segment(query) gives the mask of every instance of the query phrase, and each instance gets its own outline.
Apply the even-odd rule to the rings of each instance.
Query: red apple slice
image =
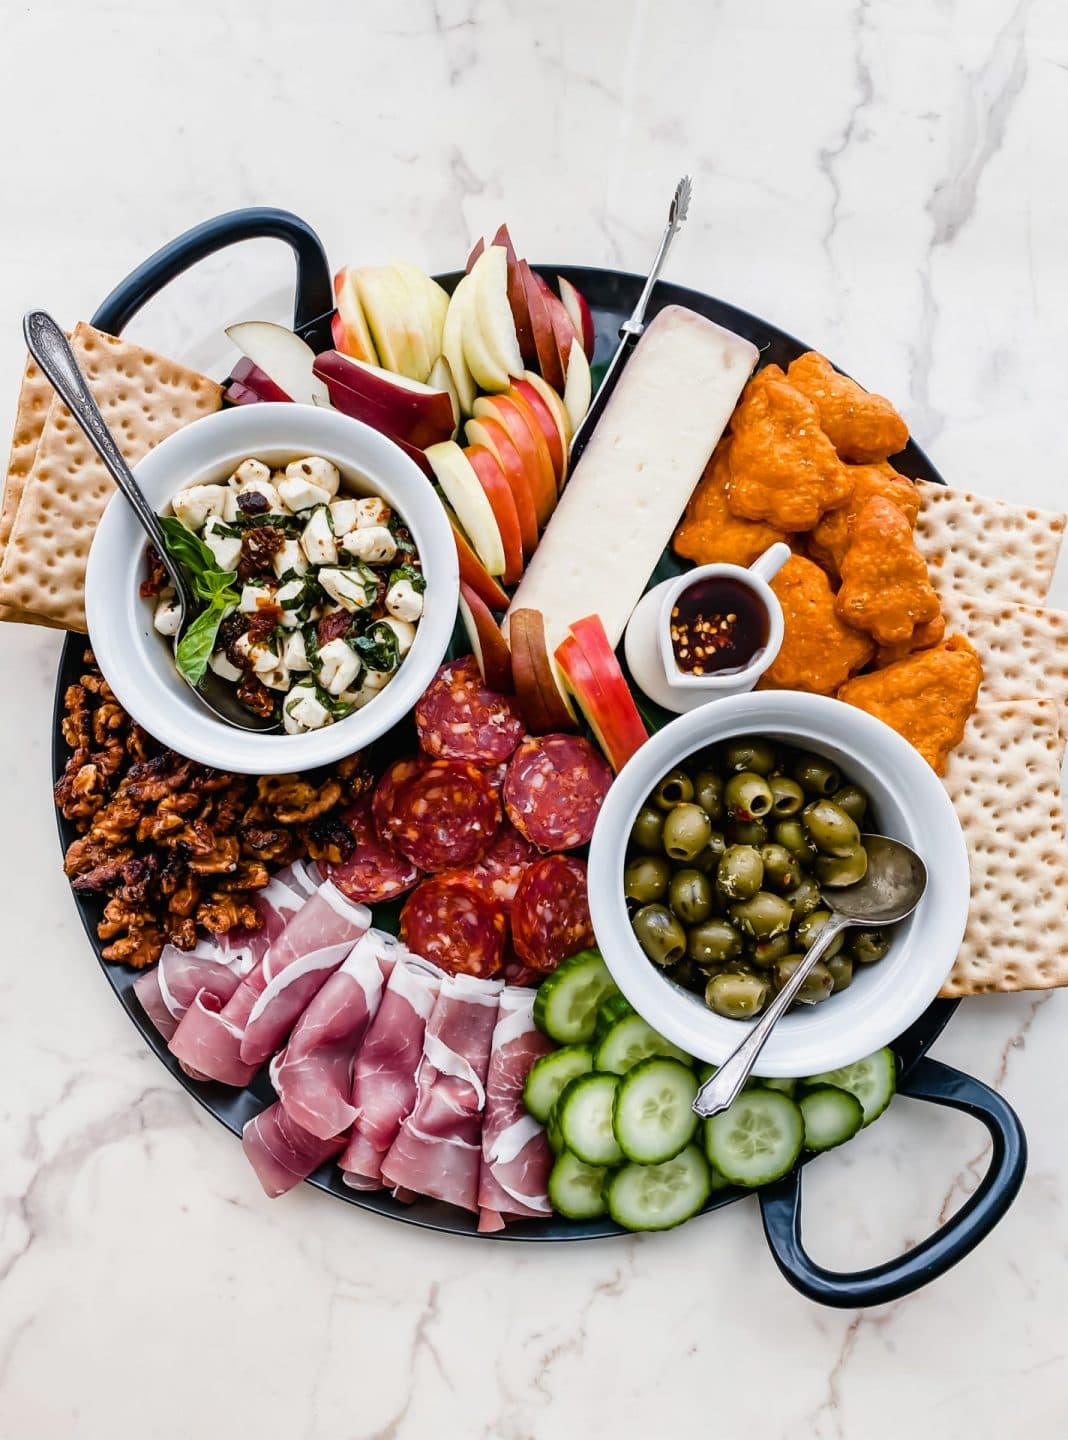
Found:
[[[592,361],[595,348],[595,331],[591,309],[585,298],[571,282],[563,276],[557,277],[561,300],[581,341],[586,358]]]
[[[314,375],[315,354],[305,341],[284,326],[265,321],[246,321],[229,326],[226,330],[227,337],[295,403],[314,404],[330,404],[327,386]]]
[[[599,617],[591,615],[571,626],[571,632],[556,649],[555,656],[567,684],[586,716],[610,765],[618,772],[647,739],[648,735],[622,671],[610,646]]]
[[[533,329],[522,272],[507,226],[502,224],[494,237],[493,244],[505,248],[507,256],[507,291],[520,350],[525,365],[537,363],[537,352],[534,340]]]
[[[428,345],[424,310],[401,272],[392,266],[362,267],[355,272],[356,289],[381,365],[388,370],[422,382],[427,378],[433,360]]]
[[[562,489],[568,470],[567,418],[557,395],[540,377],[528,371],[523,377],[513,380],[513,385],[506,394],[508,398],[521,402],[528,407],[548,446],[556,478],[558,489]],[[560,409],[560,420],[543,393],[542,389],[548,393]]]
[[[403,262],[394,262],[393,268],[407,286],[414,310],[421,318],[427,350],[432,365],[442,353],[443,326],[449,303],[449,296],[442,286],[417,267]]]
[[[573,341],[569,353],[563,402],[573,433],[577,428],[588,411],[592,398],[592,379],[589,363],[580,342]]]
[[[507,252],[503,246],[491,245],[480,256],[471,273],[476,293],[475,307],[481,336],[494,365],[507,377],[522,373],[523,362],[508,293],[508,265]]]
[[[562,391],[564,383],[564,373],[553,331],[552,322],[544,296],[526,260],[520,262],[525,294],[533,332],[538,368],[548,384]]]
[[[532,732],[541,734],[576,728],[574,718],[556,679],[554,668],[546,647],[543,615],[538,609],[518,609],[508,615],[508,635],[512,656],[512,671],[517,699],[525,721]]]
[[[462,580],[460,586],[459,611],[471,646],[486,686],[498,693],[511,693],[513,686],[510,649],[490,609],[478,593]]]
[[[291,402],[291,397],[248,357],[244,355],[234,367],[231,373],[231,383],[236,383],[251,390],[259,400],[270,402]]]
[[[557,501],[554,470],[548,448],[536,423],[528,420],[519,403],[502,395],[480,397],[475,404],[475,418],[493,417],[504,426],[523,460],[523,467],[531,487],[539,527],[543,529],[551,516]]]
[[[507,594],[485,568],[467,539],[455,515],[448,506],[443,505],[453,533],[458,558],[461,581],[480,597],[491,611],[506,611],[509,602]]]
[[[442,340],[444,358],[448,362],[456,388],[462,412],[467,415],[471,414],[478,394],[478,388],[466,360],[463,345],[464,328],[469,324],[467,312],[474,293],[468,275],[460,279],[451,297],[444,324]]]
[[[414,446],[392,434],[389,439],[409,457],[430,480],[434,480],[436,476],[427,458],[426,451],[420,447]]]
[[[231,379],[224,387],[223,393],[226,400],[233,405],[242,405],[264,403],[264,397],[243,383]]]
[[[331,326],[336,348],[356,358],[377,364],[378,358],[358,294],[355,273],[350,267],[344,267],[334,276],[334,290],[337,312],[332,319]]]
[[[566,378],[568,359],[572,343],[577,340],[581,347],[581,337],[563,304],[553,291],[546,280],[538,273],[534,272],[535,281],[547,308],[562,375]],[[563,393],[563,384],[558,389]]]
[[[476,262],[485,250],[485,244],[484,239],[480,237],[475,244],[468,257],[465,267],[466,273],[470,274]]]
[[[489,502],[498,526],[505,554],[505,567],[501,578],[505,585],[515,585],[523,574],[523,551],[520,527],[514,497],[502,468],[491,450],[476,445],[466,447],[463,451],[476,475]]]
[[[450,440],[428,447],[425,454],[445,495],[484,566],[494,576],[503,575],[508,567],[504,543],[493,509],[476,473],[464,452],[456,442]]]
[[[350,357],[334,349],[315,357],[314,374],[325,382],[331,401],[337,409],[411,445],[421,448],[451,438],[455,427],[452,401],[448,393]]]
[[[493,416],[487,415],[482,418],[473,418],[465,425],[465,434],[469,444],[486,448],[494,454],[512,490],[519,522],[525,561],[529,559],[538,543],[538,523],[533,494],[523,461],[504,425]]]

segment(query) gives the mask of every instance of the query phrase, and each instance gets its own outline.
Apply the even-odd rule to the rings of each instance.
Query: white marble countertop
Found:
[[[1068,327],[1068,20],[1056,0],[858,1],[556,0],[435,0],[387,6],[270,0],[43,0],[5,6],[0,68],[5,265],[0,273],[0,430],[14,413],[23,309],[41,303],[73,323],[155,246],[213,212],[258,202],[292,207],[320,230],[334,263],[405,258],[433,269],[460,265],[473,236],[506,220],[531,258],[645,268],[678,173],[693,170],[697,197],[668,272],[777,321],[898,402],[948,479],[993,495],[1065,504],[1064,336]],[[1030,1171],[1017,1205],[984,1245],[933,1288],[865,1314],[821,1310],[788,1289],[769,1258],[752,1201],[665,1236],[556,1247],[477,1244],[415,1232],[341,1205],[305,1187],[275,1204],[264,1200],[235,1142],[160,1069],[112,998],[84,941],[59,863],[49,791],[48,731],[58,638],[5,626],[0,643],[4,800],[4,953],[0,1005],[0,1435],[38,1440],[245,1435],[395,1440],[563,1440],[704,1430],[732,1438],[944,1436],[1068,1434],[1065,995],[1026,995],[966,1003],[934,1053],[998,1086],[1018,1109],[1031,1137]],[[902,1100],[874,1130],[807,1173],[807,1236],[817,1258],[846,1269],[888,1258],[928,1232],[974,1188],[985,1164],[984,1133],[972,1122]],[[222,319],[283,306],[291,262],[279,246],[263,242],[209,262],[136,320],[131,335],[199,364]]]

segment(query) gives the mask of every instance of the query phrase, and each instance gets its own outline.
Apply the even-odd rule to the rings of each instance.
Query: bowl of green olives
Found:
[[[672,1041],[709,1062],[720,1063],[737,1047],[740,1022],[757,1017],[787,981],[828,920],[835,891],[861,880],[867,871],[866,832],[899,837],[928,859],[929,886],[915,914],[893,928],[851,930],[816,964],[761,1055],[760,1071],[770,1077],[814,1073],[850,1063],[900,1035],[936,996],[955,959],[967,917],[969,882],[966,848],[953,807],[935,773],[904,739],[877,719],[833,699],[796,692],[764,691],[719,701],[676,719],[651,738],[621,772],[603,805],[589,853],[589,891],[593,924],[602,953],[620,989],[646,1019]]]

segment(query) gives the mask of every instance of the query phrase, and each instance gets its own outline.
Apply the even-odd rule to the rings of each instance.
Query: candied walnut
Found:
[[[103,808],[94,819],[91,833],[108,842],[115,844],[124,843],[136,829],[141,816],[141,812],[135,802],[127,795],[120,793]]]
[[[98,747],[103,746],[110,737],[123,729],[126,722],[126,713],[116,701],[108,701],[98,706],[92,717],[92,731],[94,744]]]
[[[167,938],[170,944],[183,951],[189,951],[195,947],[197,938],[196,929],[196,920],[191,916],[174,917],[168,924]]]
[[[247,820],[239,828],[243,851],[255,858],[281,865],[297,857],[299,846],[292,832],[281,826],[262,825]]]
[[[196,874],[202,875],[230,873],[236,870],[239,858],[239,840],[234,836],[215,839],[211,849],[194,853],[188,859],[189,869]]]
[[[95,695],[102,701],[114,701],[115,697],[106,680],[98,673],[85,673],[80,678],[80,683],[86,690]]]
[[[950,752],[961,742],[966,722],[976,705],[983,672],[980,658],[964,636],[956,633],[937,647],[912,654],[878,671],[851,679],[838,691],[838,698],[883,720],[913,745],[939,775],[943,773]]]
[[[737,518],[766,522],[776,529],[790,533],[812,530],[824,514],[849,499],[849,475],[821,428],[815,406],[786,380],[778,366],[767,366],[749,382],[733,415],[726,503]]]
[[[139,591],[141,598],[146,599],[159,595],[170,583],[169,576],[160,554],[155,546],[150,545],[146,551],[146,578],[141,582]]]
[[[286,539],[280,528],[272,526],[257,526],[246,531],[242,537],[237,572],[239,580],[246,582],[266,573],[271,573],[273,556],[281,550]]]
[[[75,751],[68,763],[63,774],[54,787],[54,800],[64,818],[70,821],[83,822],[92,820],[102,808],[107,797],[106,776],[102,769],[92,761],[85,750]]]
[[[132,847],[116,850],[109,843],[90,833],[77,839],[69,846],[64,859],[64,870],[68,877],[82,875],[103,865],[114,862],[120,867],[133,853]]]
[[[143,762],[156,752],[158,744],[140,726],[132,722],[126,740],[126,747],[128,755],[136,762]]]
[[[184,858],[173,849],[163,851],[163,861],[159,878],[159,886],[161,895],[167,898],[172,897],[184,882],[188,872]]]
[[[200,901],[202,892],[201,883],[197,876],[187,871],[172,886],[169,892],[167,910],[170,915],[183,918],[192,915]]]
[[[136,969],[142,969],[159,961],[164,945],[164,937],[159,928],[152,924],[132,927],[128,933],[104,948],[101,953],[106,960],[115,963],[125,963]]]
[[[835,602],[838,615],[845,623],[870,634],[879,645],[891,645],[909,640],[918,625],[934,620],[940,612],[940,601],[930,582],[926,563],[916,546],[908,520],[895,504],[876,495],[866,501],[853,522],[849,544],[841,563],[842,582]]]
[[[334,639],[341,638],[348,635],[355,617],[343,608],[324,615],[317,623],[317,642],[320,649]]]
[[[136,804],[156,803],[165,797],[188,787],[195,769],[194,762],[178,757],[172,752],[167,751],[131,767],[120,788],[125,795]]]
[[[114,778],[125,763],[127,758],[126,745],[122,738],[114,734],[104,741],[104,745],[92,754],[92,763],[106,782]]]
[[[79,867],[75,869],[70,869],[71,859],[69,853],[65,865],[67,873],[71,878],[71,887],[77,895],[91,895],[103,893],[110,890],[121,883],[125,868],[132,857],[132,850],[120,850],[105,859],[101,859],[90,868]]]
[[[328,778],[319,787],[299,775],[261,776],[257,781],[257,795],[279,822],[286,825],[306,823],[324,814],[338,804],[343,793],[339,780]]]
[[[145,905],[152,900],[159,869],[159,860],[157,854],[149,853],[148,855],[132,857],[122,867],[121,884],[115,892],[117,898],[132,904]]]
[[[848,548],[852,527],[857,515],[868,499],[879,496],[894,503],[906,517],[911,528],[915,526],[919,509],[919,493],[914,483],[894,470],[889,464],[883,462],[875,465],[847,467],[851,482],[851,495],[846,504],[824,516],[808,537],[807,548],[810,557],[826,569],[833,578],[837,578],[843,556]]]
[[[262,918],[257,911],[254,903],[238,894],[217,894],[201,904],[197,912],[196,921],[209,933],[217,934],[226,933],[235,928],[257,930],[262,927]]]
[[[796,555],[790,558],[770,583],[782,606],[784,621],[784,638],[777,657],[758,683],[758,688],[781,688],[830,695],[871,658],[874,647],[869,638],[845,625],[836,613],[834,596],[827,575],[813,562]]]
[[[65,714],[61,726],[62,735],[65,742],[71,750],[86,749],[89,745],[91,730],[91,721],[89,699],[84,686],[75,684],[68,687],[64,697]]]
[[[272,716],[275,710],[275,696],[254,674],[245,673],[238,687],[237,693],[239,700],[255,714],[265,718]]]
[[[881,461],[903,449],[909,438],[907,425],[886,397],[867,392],[848,377],[837,372],[826,358],[815,352],[808,352],[792,362],[787,372],[788,381],[817,407],[820,425],[842,459],[861,464]]]
[[[315,819],[301,831],[308,854],[315,860],[338,864],[348,858],[356,845],[351,831],[335,813]]]
[[[221,876],[216,883],[216,893],[225,893],[239,891],[263,889],[269,882],[270,874],[266,864],[258,860],[245,859],[240,861],[232,874]]]
[[[762,522],[738,518],[731,513],[727,501],[727,484],[730,473],[729,459],[730,441],[728,436],[717,446],[691,498],[673,541],[675,552],[698,563],[730,563],[747,567],[770,546],[778,541],[788,541],[789,536]]]
[[[136,837],[140,843],[149,842],[158,846],[174,845],[185,830],[186,822],[180,814],[154,812],[142,816],[137,824]]]

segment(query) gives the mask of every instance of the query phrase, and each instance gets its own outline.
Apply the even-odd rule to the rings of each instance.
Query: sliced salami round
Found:
[[[487,853],[497,835],[501,820],[500,802],[494,779],[472,763],[446,760],[423,760],[399,777],[391,775],[407,762],[397,762],[381,781],[374,798],[374,817],[380,836],[421,870],[435,872],[470,866]]]
[[[507,919],[500,907],[472,884],[456,877],[436,876],[421,882],[405,902],[400,919],[400,937],[413,953],[430,961],[449,973],[463,973],[486,978],[495,975],[502,967]]]
[[[399,793],[410,781],[423,772],[429,762],[422,755],[396,760],[386,770],[378,781],[372,797],[372,810],[373,820],[380,837],[386,838],[390,818],[393,813]]]
[[[598,814],[613,779],[611,769],[590,743],[583,738],[563,733],[524,739],[510,760],[502,792],[508,817],[521,834],[543,851],[565,851],[589,842]]]
[[[506,914],[510,913],[515,894],[523,873],[539,856],[539,852],[505,820],[492,845],[483,857],[459,875],[483,891],[501,907]]]
[[[562,960],[595,943],[587,897],[587,869],[584,861],[574,856],[548,855],[538,860],[526,870],[519,884],[513,905],[511,919],[514,950],[519,960],[539,972],[552,971]]]
[[[406,858],[379,837],[372,818],[370,797],[366,797],[342,813],[340,818],[352,834],[355,844],[352,852],[345,861],[327,866],[328,877],[350,899],[357,903],[374,904],[395,898],[413,887],[420,877],[420,870]]]
[[[525,733],[525,726],[514,700],[487,688],[473,655],[444,664],[415,706],[414,717],[422,748],[430,757],[471,761],[490,766],[506,761],[516,748]]]

